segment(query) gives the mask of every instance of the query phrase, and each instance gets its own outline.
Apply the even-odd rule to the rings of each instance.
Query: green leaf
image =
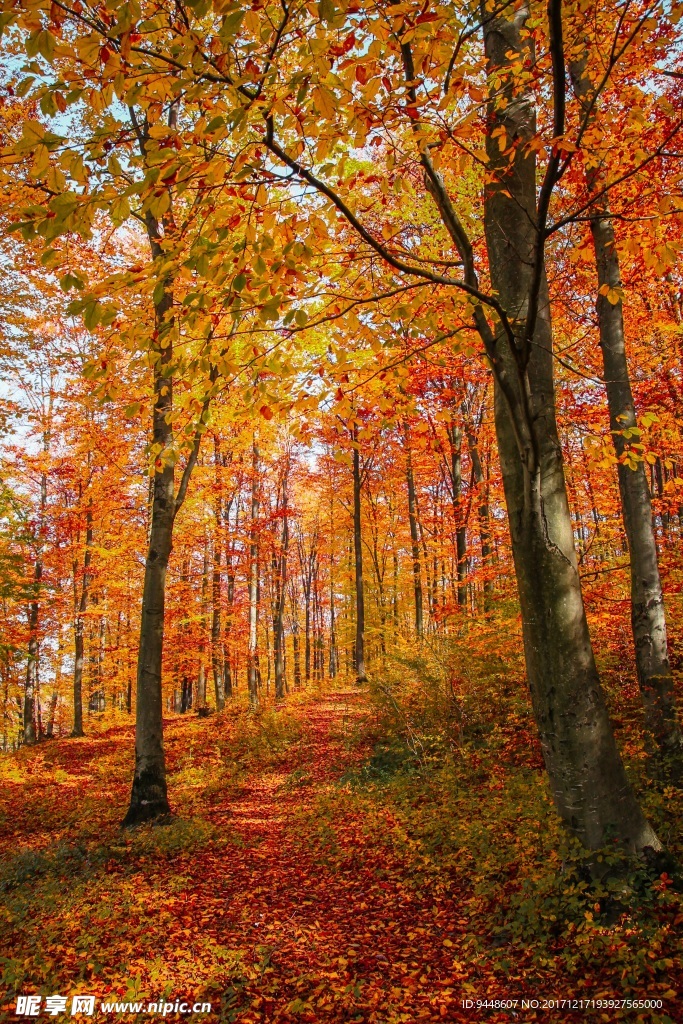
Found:
[[[119,196],[113,203],[110,210],[110,214],[113,222],[117,226],[123,223],[130,215],[130,205],[126,196]]]
[[[333,0],[321,0],[318,4],[318,13],[321,20],[330,23],[333,21],[336,13],[336,9]]]
[[[60,279],[60,286],[63,291],[68,292],[72,287],[78,291],[82,290],[84,286],[84,283],[78,276],[68,273]]]
[[[219,34],[219,38],[224,42],[230,41],[237,33],[243,20],[245,11],[239,10],[225,16]]]
[[[21,81],[17,87],[16,91],[17,97],[23,98],[30,90],[36,78],[32,76],[28,76]]]
[[[54,36],[47,29],[42,29],[33,33],[29,38],[26,44],[26,51],[28,56],[32,57],[40,54],[51,63],[54,57],[56,41]]]

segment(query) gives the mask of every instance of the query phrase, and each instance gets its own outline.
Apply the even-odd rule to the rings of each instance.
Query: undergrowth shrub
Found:
[[[572,978],[578,989],[593,982],[618,994],[674,998],[670,979],[683,951],[677,932],[683,919],[683,902],[668,874],[653,878],[647,865],[627,862],[613,846],[589,855],[565,831],[552,804],[521,666],[503,666],[498,658],[463,655],[443,643],[436,653],[433,649],[399,657],[369,688],[370,709],[362,739],[371,746],[368,758],[342,779],[337,810],[328,819],[328,830],[345,805],[364,800],[369,821],[374,806],[391,807],[396,826],[381,837],[410,868],[411,884],[445,893],[467,890],[468,942],[474,956],[487,958],[497,969],[513,972],[525,963],[532,972],[559,972]],[[683,793],[671,787],[661,792],[643,776],[640,737],[626,731],[622,741],[628,767],[646,812],[672,853],[680,858],[683,851],[680,823]]]

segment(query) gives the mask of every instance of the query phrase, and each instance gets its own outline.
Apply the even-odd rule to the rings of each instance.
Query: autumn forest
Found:
[[[683,791],[683,53],[678,0],[1,0],[0,42],[0,1021],[36,1017],[237,1022],[636,1021],[676,1024],[682,995]]]

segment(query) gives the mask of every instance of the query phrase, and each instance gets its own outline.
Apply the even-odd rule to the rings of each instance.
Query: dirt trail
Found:
[[[13,1020],[14,993],[93,993],[105,1000],[184,999],[213,1002],[211,1022],[249,1024],[355,1022],[394,1024],[428,1021],[515,1021],[516,1016],[462,1010],[462,998],[485,998],[497,984],[467,949],[467,891],[420,889],[391,834],[401,826],[379,800],[362,800],[338,782],[368,754],[347,739],[364,707],[359,691],[351,690],[291,699],[280,711],[267,710],[259,726],[238,703],[207,720],[175,715],[165,728],[170,791],[177,818],[172,827],[121,833],[120,820],[128,798],[133,731],[125,725],[78,740],[62,740],[21,751],[6,767],[0,791],[0,837],[4,839],[3,871],[10,873],[0,908],[0,957],[6,985],[0,988],[0,1020]],[[265,746],[269,728],[275,738],[274,751]],[[165,1020],[189,1020],[173,1013]]]
[[[214,866],[210,877],[196,878],[192,898],[205,915],[209,902],[221,919],[225,944],[247,948],[262,974],[261,985],[249,984],[250,1007],[242,1012],[237,1008],[248,992],[231,994],[236,1020],[266,1022],[293,1019],[323,1021],[423,1021],[464,1020],[459,1011],[462,994],[449,937],[456,929],[457,909],[451,901],[419,896],[406,882],[405,865],[388,851],[381,839],[395,825],[388,813],[370,824],[361,812],[347,812],[342,821],[318,819],[311,836],[311,818],[300,813],[330,791],[349,764],[349,754],[341,742],[342,720],[359,699],[353,692],[339,692],[305,705],[306,735],[276,771],[251,778],[238,798],[215,806],[207,815],[215,824],[229,827],[235,840],[234,853]],[[206,856],[199,859],[207,869]]]

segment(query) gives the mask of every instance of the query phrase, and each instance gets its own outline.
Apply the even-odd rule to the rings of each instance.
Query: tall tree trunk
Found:
[[[175,510],[174,472],[172,461],[164,457],[172,445],[173,440],[171,423],[173,384],[171,373],[172,362],[171,323],[168,318],[173,304],[171,282],[167,282],[164,294],[156,306],[156,321],[160,339],[167,343],[158,349],[158,359],[154,366],[153,442],[160,452],[153,469],[153,491],[149,542],[144,577],[137,676],[135,769],[129,808],[123,822],[124,828],[170,813],[167,792],[163,736],[162,673],[166,573],[172,545],[172,535]]]
[[[449,469],[456,543],[456,573],[458,584],[458,604],[461,609],[467,609],[467,551],[466,526],[463,521],[462,496],[462,430],[454,423],[450,423],[447,430],[450,445],[451,461]]]
[[[406,475],[408,494],[409,527],[410,531],[415,613],[415,631],[418,638],[422,638],[424,629],[423,618],[423,601],[420,558],[418,527],[417,522],[415,485],[409,437],[407,429],[404,434],[406,447]]]
[[[492,605],[493,583],[491,576],[492,549],[491,540],[490,515],[487,484],[480,457],[478,441],[474,430],[474,426],[464,410],[465,416],[466,435],[472,468],[473,479],[477,489],[477,510],[482,558],[482,564],[484,571],[484,613],[490,612]]]
[[[593,655],[580,586],[555,413],[552,344],[549,302],[538,243],[535,154],[528,146],[536,131],[533,94],[519,90],[516,62],[533,61],[532,41],[524,29],[530,10],[523,3],[501,16],[488,16],[483,30],[492,93],[489,99],[487,149],[491,179],[485,197],[485,231],[493,289],[507,315],[513,338],[502,323],[494,340],[480,317],[479,326],[491,354],[496,384],[495,419],[521,609],[527,674],[544,756],[556,805],[567,825],[590,850],[603,846],[612,835],[629,851],[661,850],[657,836],[645,819],[627,779],[616,745]],[[500,128],[516,143],[512,156],[503,154],[494,133]],[[559,5],[552,0],[549,8],[554,48],[562,45],[556,34]],[[564,99],[556,83],[556,113]]]
[[[259,468],[259,450],[254,437],[252,454],[251,514],[249,556],[249,625],[248,648],[248,690],[250,706],[257,707],[259,700],[258,633],[258,592],[259,588],[257,523],[259,504],[258,474]]]
[[[224,636],[223,662],[224,666],[224,692],[226,697],[232,697],[234,689],[236,689],[236,673],[233,669],[233,654],[231,638],[233,619],[235,592],[235,577],[234,562],[235,558],[234,541],[230,536],[230,508],[234,500],[236,509],[234,529],[235,536],[238,532],[241,491],[241,487],[226,504],[225,513],[226,534],[224,539],[226,557],[227,593],[227,606]]]
[[[205,532],[204,540],[200,610],[200,619],[199,623],[200,635],[198,647],[199,664],[198,668],[196,705],[198,709],[206,708],[206,670],[205,659],[206,637],[208,594],[209,553],[208,548],[208,536]]]
[[[354,544],[356,612],[355,650],[355,670],[358,684],[363,683],[367,680],[365,658],[365,618],[362,541],[361,502],[361,490],[362,484],[358,435],[358,426],[355,422],[352,429],[353,451],[353,522]]]
[[[233,696],[233,692],[235,685],[235,681],[233,677],[233,671],[231,649],[229,643],[230,634],[232,629],[232,618],[234,603],[235,576],[230,562],[228,566],[227,593],[227,617],[225,627],[225,640],[223,652],[224,682],[224,693],[226,698]]]
[[[307,683],[310,680],[311,674],[311,588],[310,577],[305,577],[303,583],[305,606],[304,641],[304,659],[305,679]]]
[[[302,681],[301,670],[300,640],[299,635],[299,626],[298,621],[293,620],[292,631],[293,661],[294,659],[294,686],[295,690],[300,689]]]
[[[74,629],[74,663],[73,686],[74,715],[72,737],[80,737],[84,736],[83,727],[82,685],[84,662],[84,616],[87,609],[90,580],[89,570],[91,561],[93,536],[92,502],[86,511],[86,526],[85,549],[83,561],[83,575],[81,585],[81,591],[77,601],[76,564],[74,560],[74,602],[75,606]]]
[[[287,578],[287,562],[289,543],[288,505],[287,492],[289,465],[289,454],[287,454],[287,461],[283,472],[282,487],[282,507],[283,517],[280,550],[274,560],[274,568],[275,606],[273,620],[275,693],[276,699],[283,699],[285,694],[284,644],[285,639],[284,628],[284,614]]]
[[[40,593],[42,584],[45,520],[47,501],[47,473],[42,471],[40,485],[40,511],[38,525],[36,552],[32,585],[33,595],[28,608],[28,627],[29,631],[27,664],[23,708],[23,743],[33,745],[40,737],[39,712],[39,644],[38,630],[41,602]],[[46,455],[49,447],[49,431],[43,431],[43,448]]]
[[[392,597],[393,619],[394,630],[397,638],[399,629],[399,561],[396,549],[396,539],[394,535],[393,540],[392,560],[393,564],[393,593]]]
[[[133,678],[131,652],[131,634],[130,611],[130,596],[127,592],[126,625],[126,668],[127,682],[126,709],[128,714],[132,714],[132,686]]]
[[[173,409],[173,275],[167,275],[161,279],[161,294],[155,301],[155,341],[153,371],[153,392],[152,443],[157,454],[150,479],[151,507],[142,601],[137,677],[135,768],[129,808],[123,822],[125,827],[169,813],[163,742],[162,674],[166,574],[171,551],[174,519],[183,503],[200,448],[202,418],[209,409],[211,391],[205,397],[192,448],[183,472],[177,495],[174,486],[172,413]],[[163,228],[148,210],[145,219],[151,255],[157,266],[162,264],[164,256],[163,239],[175,228],[168,213]],[[140,125],[131,106],[129,112],[143,161],[147,157],[148,123]],[[169,126],[175,127],[177,107],[172,103],[169,115]],[[215,383],[217,369],[212,365],[209,382]]]
[[[624,327],[620,269],[614,229],[607,196],[602,196],[590,208],[590,227],[595,250],[598,282],[597,310],[611,431],[617,459],[617,470],[624,525],[630,554],[631,616],[638,679],[644,711],[645,727],[656,773],[680,779],[683,775],[683,736],[677,719],[673,678],[669,662],[665,611],[645,462],[640,460],[634,470],[622,460],[629,441],[623,432],[637,429],[637,419],[629,372]],[[589,120],[595,120],[595,91],[587,72],[586,56],[570,66],[575,91]],[[599,190],[601,183],[599,168],[586,170],[586,183],[591,192]]]
[[[330,641],[328,670],[329,678],[334,679],[338,672],[338,657],[336,635],[335,601],[334,588],[334,581],[331,575],[330,584]]]
[[[218,436],[214,434],[215,499],[214,504],[215,522],[213,540],[212,598],[211,659],[217,712],[222,711],[225,703],[223,687],[223,673],[221,631],[221,565],[222,531],[222,492],[221,463]]]
[[[59,694],[55,691],[51,696],[48,708],[48,717],[45,732],[45,737],[49,739],[53,738],[54,734],[55,714],[57,705],[59,698]]]
[[[336,678],[339,668],[336,634],[335,601],[335,577],[334,572],[335,568],[334,553],[334,494],[331,488],[330,493],[330,563],[329,576],[330,598],[330,638],[329,661],[329,678]]]

